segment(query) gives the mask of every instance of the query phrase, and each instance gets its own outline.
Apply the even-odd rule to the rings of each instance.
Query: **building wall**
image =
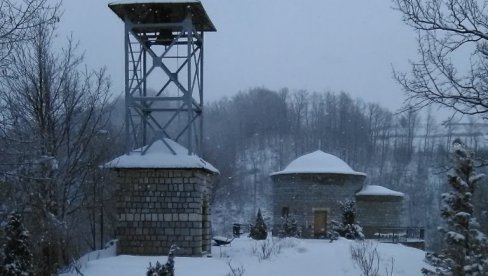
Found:
[[[357,205],[357,221],[363,228],[363,233],[368,237],[373,237],[374,233],[378,231],[381,228],[385,228],[404,227],[403,218],[403,198],[399,197],[374,197],[371,196],[367,197],[356,197]]]
[[[211,251],[210,195],[213,176],[202,170],[198,169],[173,170],[167,169],[119,169],[114,171],[117,187],[117,208],[118,220],[116,231],[118,241],[118,254],[145,255],[156,255],[167,254],[172,243],[181,248],[176,254],[186,256],[200,256]]]
[[[305,233],[314,233],[314,211],[327,211],[327,227],[326,231],[330,230],[330,220],[340,220],[341,213],[338,202],[347,199],[353,200],[355,193],[360,190],[365,177],[364,176],[332,174],[290,174],[286,175],[273,175],[273,223],[276,229],[280,225],[283,207],[289,207],[289,214],[294,216],[297,220],[298,224],[303,228]]]

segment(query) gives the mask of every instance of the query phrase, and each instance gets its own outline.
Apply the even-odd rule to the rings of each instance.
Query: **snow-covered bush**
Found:
[[[5,229],[5,234],[6,242],[3,246],[4,259],[0,268],[0,275],[5,276],[28,276],[32,275],[32,254],[30,250],[30,234],[24,227],[21,215],[14,212],[9,215]]]
[[[165,265],[161,265],[158,261],[153,268],[150,262],[147,272],[146,276],[175,276],[174,271],[174,255],[176,251],[178,248],[177,246],[173,244],[170,248],[168,256],[168,259]]]
[[[375,244],[369,240],[364,240],[366,241],[361,241],[353,243],[350,248],[351,257],[354,262],[359,268],[361,270],[362,276],[379,276],[379,255]]]
[[[339,205],[342,212],[341,223],[332,220],[333,230],[339,234],[339,235],[348,239],[357,239],[361,240],[364,239],[364,235],[362,232],[362,227],[357,224],[355,220],[356,218],[356,206],[355,201],[349,200],[341,201],[340,200]],[[335,236],[333,232],[330,237]]]
[[[260,261],[263,260],[269,259],[270,257],[274,255],[278,255],[281,251],[281,247],[278,241],[274,238],[270,238],[262,241],[257,242],[253,245],[252,250],[252,254],[256,256],[257,256]]]
[[[231,261],[230,259],[227,263],[228,267],[229,265],[230,272],[225,276],[243,276],[245,272],[245,270],[243,266],[242,265],[237,267],[232,265]]]
[[[297,222],[294,216],[291,216],[287,215],[283,217],[281,217],[282,223],[281,222],[281,227],[279,230],[279,236],[282,237],[300,237],[301,235],[301,230],[298,226]]]
[[[483,175],[476,174],[471,154],[459,139],[455,139],[452,146],[452,156],[454,167],[448,174],[448,183],[451,189],[450,191],[441,195],[442,200],[441,215],[445,222],[445,226],[439,228],[444,237],[444,246],[440,254],[432,253],[426,254],[426,260],[435,268],[425,268],[421,270],[424,275],[452,275],[456,276],[465,275],[487,275],[488,271],[488,243],[486,235],[479,230],[479,225],[472,213],[475,207],[472,202],[472,198],[477,186]]]
[[[297,247],[298,243],[298,240],[294,238],[278,238],[272,237],[265,240],[255,241],[251,248],[252,255],[257,256],[260,261],[268,259],[272,257],[280,254],[283,249]]]
[[[267,227],[262,216],[260,209],[259,208],[257,215],[256,221],[254,225],[251,225],[250,232],[250,237],[256,240],[265,240],[267,237]]]

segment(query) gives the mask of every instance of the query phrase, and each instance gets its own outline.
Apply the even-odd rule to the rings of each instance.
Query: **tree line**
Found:
[[[354,99],[346,93],[295,91],[285,89],[274,91],[264,88],[254,88],[229,98],[224,98],[207,105],[205,112],[205,158],[219,169],[221,174],[214,193],[215,229],[226,232],[232,223],[249,221],[260,207],[264,213],[271,212],[272,191],[269,174],[283,169],[295,158],[319,149],[338,156],[356,170],[367,173],[366,183],[379,185],[403,192],[407,195],[405,221],[407,225],[434,229],[439,220],[439,195],[444,189],[445,172],[449,169],[448,152],[453,139],[460,136],[481,155],[485,149],[481,126],[474,121],[463,123],[437,123],[432,111],[420,112],[414,109],[397,114],[375,103],[367,103],[360,99]],[[428,234],[437,236],[436,232],[428,230]]]

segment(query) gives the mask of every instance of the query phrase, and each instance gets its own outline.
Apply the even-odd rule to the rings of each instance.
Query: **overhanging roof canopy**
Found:
[[[135,0],[130,1],[120,1],[109,3],[109,7],[116,13],[118,17],[125,21],[126,18],[135,24],[150,24],[173,23],[180,23],[186,18],[188,6],[190,7],[192,14],[192,20],[196,31],[216,31],[215,27],[208,16],[200,1],[196,0],[149,0],[145,1]]]

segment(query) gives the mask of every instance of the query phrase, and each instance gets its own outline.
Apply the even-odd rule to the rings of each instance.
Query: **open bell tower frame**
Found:
[[[173,148],[162,138],[169,138],[187,147],[189,154],[202,154],[203,125],[203,94],[204,58],[203,51],[204,33],[217,31],[205,11],[200,1],[192,0],[155,0],[153,1],[119,1],[108,5],[124,22],[125,76],[125,116],[127,152],[150,144],[159,139],[174,153]],[[146,153],[142,149],[141,154]]]

